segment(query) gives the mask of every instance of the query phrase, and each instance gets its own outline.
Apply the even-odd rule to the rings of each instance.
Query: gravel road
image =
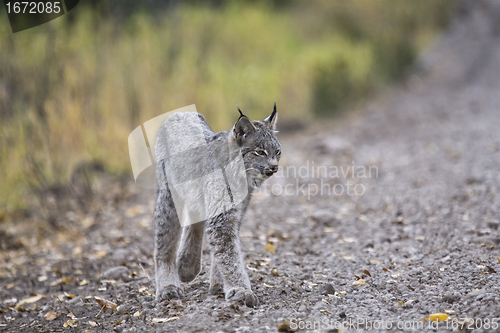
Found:
[[[392,88],[371,100],[355,113],[340,121],[311,126],[299,132],[280,134],[283,147],[282,169],[253,200],[242,227],[242,246],[253,288],[260,301],[256,308],[225,302],[223,294],[213,296],[208,293],[208,250],[204,250],[202,273],[192,283],[185,286],[186,298],[159,304],[154,303],[152,227],[153,193],[139,189],[133,184],[102,181],[95,197],[87,210],[71,210],[48,226],[32,217],[19,224],[5,222],[1,230],[4,250],[0,254],[0,331],[19,332],[89,331],[246,332],[307,331],[380,330],[444,331],[462,326],[464,331],[500,331],[500,255],[498,251],[500,244],[500,20],[500,1],[480,1],[462,13],[436,47],[422,58],[415,73],[401,85]],[[449,320],[438,325],[428,317],[438,313]]]

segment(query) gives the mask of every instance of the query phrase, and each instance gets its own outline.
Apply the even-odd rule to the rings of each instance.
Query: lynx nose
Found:
[[[277,165],[273,165],[271,166],[267,169],[266,169],[265,173],[267,176],[271,176],[278,171],[278,167]]]

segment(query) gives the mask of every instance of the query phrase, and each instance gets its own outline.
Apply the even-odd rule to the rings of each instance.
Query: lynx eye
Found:
[[[267,152],[264,150],[256,150],[255,153],[257,156],[267,156]]]
[[[281,150],[280,149],[276,149],[275,154],[276,155],[280,155],[281,154]]]

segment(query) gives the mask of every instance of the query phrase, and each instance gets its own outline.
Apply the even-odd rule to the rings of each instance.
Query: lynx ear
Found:
[[[274,108],[272,114],[263,121],[265,123],[269,126],[268,127],[274,131],[276,130],[276,125],[278,117],[276,106],[276,101],[274,104]]]
[[[242,138],[244,138],[255,131],[256,129],[255,127],[249,119],[249,118],[244,115],[243,114],[239,107],[238,106],[238,110],[240,114],[239,118],[233,127],[232,134],[233,132],[233,137],[240,143]]]

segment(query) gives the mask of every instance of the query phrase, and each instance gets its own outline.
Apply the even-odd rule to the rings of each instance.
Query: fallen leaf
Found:
[[[355,243],[359,241],[355,238],[351,237],[345,237],[341,239],[344,241],[342,242],[347,243]]]
[[[67,292],[64,292],[64,296],[69,299],[72,299],[76,297],[74,294],[71,294]]]
[[[367,270],[363,270],[363,273],[371,277],[371,275],[369,271]]]
[[[15,309],[22,312],[25,312],[26,310],[23,306],[19,305],[17,305],[16,304]]]
[[[386,272],[390,272],[389,271],[387,268],[383,267],[382,270]]]
[[[76,327],[78,326],[78,322],[75,320],[71,319],[69,320],[63,324],[63,327]]]
[[[96,327],[98,324],[97,323],[93,321],[89,321],[88,324],[92,327]]]
[[[407,308],[408,307],[412,306],[413,302],[413,300],[408,300],[405,302],[398,302],[398,305],[402,306]]]
[[[358,220],[366,222],[367,220],[368,222],[368,219],[365,215],[361,214],[358,216]]]
[[[74,278],[65,276],[64,275],[61,279],[64,284],[69,284],[73,282],[74,280]]]
[[[33,296],[22,300],[18,302],[16,306],[19,306],[23,304],[27,304],[34,303],[40,300],[46,296],[43,295],[36,295],[38,296]]]
[[[15,283],[13,282],[8,284],[7,283],[6,289],[12,289],[15,285]]]
[[[288,319],[283,319],[281,325],[278,326],[278,331],[283,332],[292,332],[292,330],[290,324],[290,320]]]
[[[144,211],[143,206],[139,205],[137,205],[135,206],[130,208],[125,211],[125,216],[129,218],[134,217],[138,215],[143,213]]]
[[[274,245],[270,242],[269,241],[266,245],[265,250],[267,252],[271,252],[269,253],[275,254],[275,249]]]
[[[47,276],[45,275],[41,275],[43,276],[39,276],[38,279],[39,282],[43,282],[47,280]]]
[[[376,259],[372,259],[371,261],[370,259],[370,263],[375,264],[379,264],[382,262]]]
[[[253,267],[248,264],[246,266],[249,270],[257,272],[260,271],[254,267]]]
[[[433,321],[438,321],[442,322],[449,318],[448,314],[444,313],[436,313],[434,314],[430,314],[428,318]]]
[[[263,283],[265,287],[270,288],[275,288],[275,286],[272,286],[265,283]]]
[[[88,280],[84,279],[78,283],[80,284],[78,285],[82,286],[86,285],[90,282]]]
[[[49,286],[55,286],[63,284],[63,282],[61,278],[58,279],[50,283]]]
[[[173,321],[179,319],[179,317],[173,317],[169,318],[154,318],[152,321],[155,323],[164,323]]]
[[[320,312],[331,314],[333,314],[329,311],[324,309],[320,309]]]
[[[72,251],[72,255],[75,256],[76,256],[82,253],[83,251],[82,247],[80,246],[75,247]]]
[[[64,292],[64,294],[59,294],[57,297],[58,300],[62,302],[73,299],[75,296],[75,295],[67,293],[68,292]]]
[[[105,312],[109,309],[111,309],[114,311],[118,310],[117,309],[117,304],[112,302],[96,296],[95,298],[96,302],[100,305],[102,310]]]
[[[48,312],[44,315],[44,317],[47,321],[51,321],[57,318],[61,313],[62,312],[52,310]]]
[[[120,319],[120,320],[113,324],[113,327],[120,325],[123,321],[123,319]]]
[[[86,229],[90,228],[93,224],[94,226],[95,218],[93,216],[89,216],[85,218],[81,221],[81,223],[85,230]]]
[[[355,281],[351,284],[354,285],[359,285],[357,286],[362,285],[363,285],[367,282],[363,279],[362,279]]]
[[[140,312],[138,311],[137,311],[132,315],[136,316],[140,316]]]
[[[144,293],[148,295],[154,295],[154,293],[147,290],[147,287],[142,287],[138,289],[139,292]]]
[[[105,251],[98,251],[94,253],[93,256],[98,259],[101,259],[107,256],[107,252]]]
[[[312,288],[318,286],[318,284],[308,281],[304,280],[303,283],[307,283],[310,288]]]

